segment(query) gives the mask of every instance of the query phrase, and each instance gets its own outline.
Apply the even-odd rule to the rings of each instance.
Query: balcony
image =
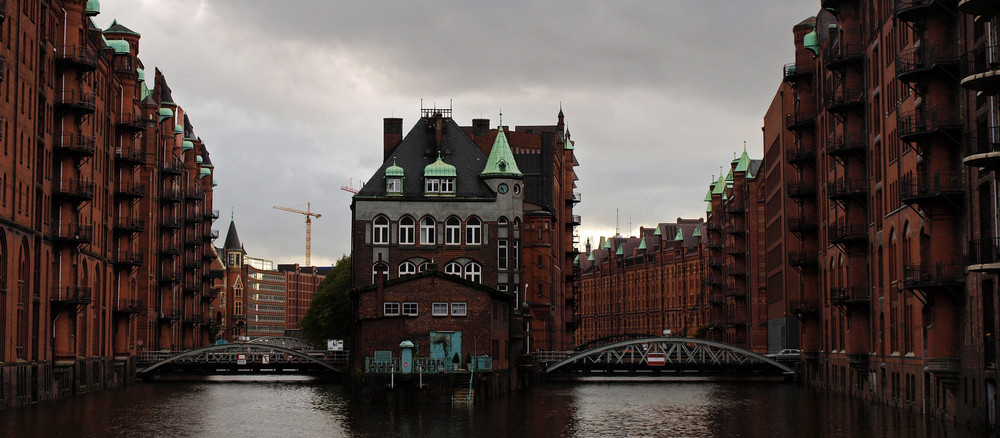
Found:
[[[121,115],[116,124],[123,132],[128,132],[132,133],[141,132],[146,129],[146,120],[140,116],[134,117],[130,115]]]
[[[808,234],[814,235],[817,231],[818,227],[818,220],[814,217],[809,217],[801,216],[803,217],[791,218],[788,219],[788,230],[797,235]]]
[[[842,40],[824,50],[824,67],[830,70],[841,70],[849,65],[854,64],[860,66],[864,62],[865,45],[858,43],[848,43]]]
[[[193,248],[200,247],[203,243],[201,239],[192,238],[190,239],[185,241],[184,245],[186,246],[184,247],[191,247]]]
[[[159,321],[173,321],[180,320],[182,316],[182,313],[180,309],[172,308],[174,309],[164,309],[159,315]]]
[[[160,224],[161,228],[168,229],[179,229],[183,226],[183,222],[179,218],[171,216],[166,215],[160,217]]]
[[[570,224],[570,225],[577,226],[581,224],[582,219],[580,215],[571,215]]]
[[[994,95],[1000,92],[1000,46],[994,45],[975,49],[965,54],[963,61],[963,68],[961,84],[964,88],[990,95]]]
[[[186,295],[195,295],[200,294],[202,290],[200,285],[189,284],[185,284],[182,289],[182,293]]]
[[[864,202],[868,193],[869,188],[867,179],[861,178],[853,178],[843,177],[827,184],[827,197],[832,200],[837,201],[842,201],[850,199],[858,200]]]
[[[786,128],[791,131],[798,132],[807,129],[814,129],[815,127],[817,112],[815,102],[811,101],[800,101],[797,107],[790,114],[786,114]]]
[[[179,161],[174,160],[168,157],[166,162],[163,163],[160,168],[161,172],[165,177],[169,177],[182,175],[185,170],[184,163]]]
[[[727,234],[737,235],[741,235],[746,234],[746,230],[744,226],[735,224],[731,224],[724,227],[724,232]]]
[[[809,78],[814,74],[815,70],[814,65],[810,63],[805,63],[800,66],[795,63],[790,63],[783,66],[783,80],[788,83],[794,86],[798,81]]]
[[[581,194],[577,192],[572,192],[572,197],[567,200],[573,203],[578,203],[582,201],[582,196]]]
[[[117,221],[114,223],[113,232],[118,235],[134,234],[142,232],[145,228],[145,221],[143,218],[123,217],[119,217]]]
[[[932,44],[927,46],[912,48],[901,52],[897,55],[896,62],[897,79],[902,82],[915,83],[926,80],[931,74],[943,73],[953,77],[957,75],[958,68],[961,63],[961,58],[959,54],[957,45],[949,44]]]
[[[65,180],[60,180],[58,186],[54,188],[53,196],[62,200],[77,202],[88,201],[93,200],[94,196],[95,186],[94,182],[69,179]]]
[[[992,169],[1000,168],[1000,127],[990,126],[968,131],[965,139],[966,155],[963,160],[963,164],[974,167],[982,167]]]
[[[833,88],[825,97],[824,102],[825,107],[828,112],[839,114],[852,110],[856,110],[860,111],[864,109],[865,97],[865,89],[862,87],[854,87],[841,86]]]
[[[868,240],[868,231],[866,225],[849,223],[847,224],[839,224],[828,226],[828,242],[835,245],[852,243],[863,244]]]
[[[852,155],[861,159],[865,159],[865,152],[866,146],[865,135],[858,133],[849,133],[831,136],[827,139],[825,151],[827,155],[835,157],[842,157]]]
[[[205,200],[205,193],[201,191],[196,190],[192,190],[184,195],[186,201],[192,202],[201,201]]]
[[[996,270],[1000,269],[1000,238],[987,238],[983,239],[973,240],[969,242],[969,270],[979,271],[982,270]]]
[[[95,141],[94,137],[75,134],[65,134],[60,137],[60,141],[54,146],[55,153],[63,156],[84,157],[92,157],[95,152]]]
[[[746,210],[746,204],[741,200],[730,199],[725,203],[724,210],[727,213],[741,214],[745,214]]]
[[[71,110],[83,114],[90,114],[95,111],[96,101],[96,94],[91,92],[77,91],[63,91],[58,97],[55,103],[57,108],[64,110]]]
[[[715,222],[706,222],[705,226],[707,231],[714,232],[721,232],[722,228],[722,227],[721,223]]]
[[[93,239],[93,227],[91,226],[79,224],[63,224],[57,227],[55,239],[63,243],[80,244],[90,244]]]
[[[789,265],[795,268],[806,268],[813,269],[818,266],[818,255],[814,252],[790,252],[788,255],[788,261]]]
[[[115,192],[115,196],[116,200],[128,201],[132,201],[143,198],[145,197],[146,191],[144,184],[127,184],[123,182],[120,183],[118,188]]]
[[[870,289],[867,287],[852,286],[850,287],[839,287],[831,288],[830,293],[830,298],[831,304],[842,307],[851,306],[862,306],[867,305],[870,301]]]
[[[788,197],[799,202],[798,200],[805,198],[815,198],[816,194],[816,184],[812,182],[796,181],[792,181],[787,184],[786,193]]]
[[[204,290],[202,294],[202,301],[209,301],[213,300],[219,296],[219,289],[211,287]]]
[[[138,314],[145,310],[144,302],[142,300],[134,299],[130,300],[120,299],[113,302],[113,312],[117,314],[127,315]]]
[[[82,71],[92,71],[96,69],[97,65],[97,52],[85,46],[68,45],[64,45],[56,50],[55,61],[57,65],[76,68]]]
[[[211,231],[203,236],[203,241],[207,243],[212,241],[218,238],[219,236],[219,231],[217,230],[211,230]]]
[[[219,218],[219,211],[218,209],[214,209],[207,213],[206,215],[206,219],[211,220],[215,220]]]
[[[947,13],[953,16],[955,15],[955,0],[896,0],[894,11],[897,18],[902,21],[913,22],[917,21],[931,14],[938,14]]]
[[[725,278],[720,275],[710,275],[705,278],[705,284],[709,286],[721,286],[725,284]]]
[[[786,150],[786,161],[790,164],[797,166],[808,164],[815,165],[816,156],[815,152],[811,149],[798,146],[797,148]]]
[[[191,314],[184,317],[182,322],[183,324],[194,325],[203,324],[204,319],[202,314]]]
[[[50,299],[53,304],[70,305],[85,305],[91,303],[92,299],[92,288],[88,287],[72,286],[66,286],[64,287],[53,287]]]
[[[994,0],[961,0],[958,5],[958,9],[967,14],[975,16],[981,16],[981,19],[986,19],[1000,14],[1000,3],[998,3]]]
[[[159,278],[159,282],[163,284],[179,284],[182,278],[182,274],[179,272],[162,272]]]
[[[803,300],[789,300],[789,311],[797,317],[799,318],[810,317],[818,317],[820,310],[819,300],[813,299],[807,299]]]
[[[950,289],[952,290],[964,288],[966,270],[964,264],[958,261],[952,261],[950,262],[940,262],[927,265],[921,265],[917,264],[904,266],[903,273],[904,279],[903,284],[906,289],[915,290]]]
[[[142,253],[120,252],[114,257],[114,267],[117,269],[129,269],[143,265],[144,258]]]
[[[944,107],[931,107],[923,110],[900,115],[897,121],[897,128],[900,140],[908,142],[916,142],[931,136],[946,135],[950,138],[958,139],[963,126],[962,117],[957,109]]]
[[[170,245],[164,245],[159,251],[160,256],[174,256],[172,257],[178,256],[182,253],[178,246]]]
[[[948,200],[957,206],[964,195],[964,180],[961,172],[939,172],[929,175],[924,175],[923,172],[918,172],[918,176],[908,175],[900,179],[900,200],[907,204],[917,204],[925,201],[936,200]]]
[[[142,149],[136,148],[135,149],[129,148],[125,148],[120,146],[115,148],[115,160],[119,165],[130,166],[136,166],[145,164],[148,155]]]
[[[710,256],[708,259],[708,266],[711,268],[716,268],[721,269],[724,265],[724,260],[719,256]],[[721,249],[721,245],[719,248]]]
[[[160,193],[160,201],[164,203],[179,203],[183,201],[183,196],[180,190],[165,190]]]

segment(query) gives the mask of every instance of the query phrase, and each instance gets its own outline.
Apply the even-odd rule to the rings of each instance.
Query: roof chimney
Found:
[[[491,147],[490,136],[490,119],[472,119],[473,128],[472,133],[472,138],[475,144],[487,155],[489,154],[489,148]]]
[[[384,118],[384,160],[388,160],[393,151],[402,139],[402,118]]]

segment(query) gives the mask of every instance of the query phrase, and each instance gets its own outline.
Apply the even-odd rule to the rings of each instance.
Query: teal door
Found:
[[[448,364],[450,364],[451,359],[455,353],[459,353],[461,358],[461,331],[449,332],[440,332],[430,331],[430,359],[443,359]]]

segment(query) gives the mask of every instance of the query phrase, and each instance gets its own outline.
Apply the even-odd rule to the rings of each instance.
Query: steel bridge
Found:
[[[308,351],[280,346],[275,344],[280,343],[250,342],[217,345],[179,352],[167,352],[154,356],[156,361],[138,370],[136,375],[140,378],[149,378],[160,375],[260,375],[264,374],[279,375],[310,375],[334,373],[340,374],[341,368],[336,365],[337,357],[332,358],[326,357],[322,351]],[[289,340],[279,340],[285,342]]]
[[[748,350],[722,343],[701,339],[681,337],[647,337],[629,336],[624,339],[578,351],[544,355],[536,359],[544,363],[547,374],[564,378],[601,377],[655,377],[670,378],[681,377],[756,378],[791,378],[796,371],[784,364]]]

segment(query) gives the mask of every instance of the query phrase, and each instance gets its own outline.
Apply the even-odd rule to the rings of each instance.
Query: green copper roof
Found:
[[[425,167],[424,172],[424,177],[454,177],[457,175],[455,166],[445,163],[439,154],[438,160]]]
[[[593,252],[591,252],[588,256],[588,261],[595,261],[595,257]]]
[[[121,53],[128,54],[130,51],[130,45],[128,41],[122,40],[110,40],[106,41],[109,46],[113,48],[116,53]]]
[[[638,247],[639,250],[645,250],[647,249],[645,239],[643,236]]]
[[[160,108],[158,112],[159,116],[159,121],[161,122],[174,116],[173,110],[169,108]]]
[[[137,68],[138,79],[140,82],[144,82],[145,78],[145,74],[144,69],[140,68]]]
[[[726,186],[724,177],[720,176],[719,180],[713,184],[712,191],[712,195],[720,194],[724,193],[725,186]]]
[[[712,205],[713,204],[709,203],[707,204],[706,205],[706,213],[710,214],[712,211]]]
[[[481,173],[482,177],[514,176],[519,177],[523,175],[518,168],[515,161],[502,126],[498,128],[498,132],[484,169]]]
[[[576,255],[573,262],[574,265],[578,265],[580,262],[580,256],[578,255]]]
[[[712,190],[713,187],[714,189],[714,183],[712,183],[712,189],[711,187],[708,191],[704,200],[706,202],[711,202]]]
[[[193,144],[191,141],[185,140],[182,143],[182,152],[185,152],[194,148]]]
[[[206,168],[202,168],[201,170],[200,168],[200,178],[202,178],[211,174],[211,170],[210,170]]]
[[[659,225],[657,225],[653,234],[654,236],[658,236],[662,235],[661,230]]]
[[[203,163],[203,159],[201,155],[197,155],[196,158],[196,164],[201,164]]]
[[[151,92],[144,81],[142,81],[141,84],[141,99],[144,100],[151,95]]]
[[[623,255],[623,252],[622,245],[619,245],[616,251],[615,250],[615,255]]]
[[[700,237],[702,236],[701,231],[701,225],[700,225],[696,227],[692,233],[692,237]]]
[[[730,171],[726,177],[725,181],[728,182],[734,181],[734,173],[732,168],[731,167]]]
[[[564,149],[569,150],[574,150],[574,145],[572,140],[571,140],[567,137],[564,143]]]
[[[385,177],[393,176],[397,176],[401,177],[404,176],[404,169],[396,165],[395,158],[393,164],[385,169]]]
[[[610,240],[611,239],[605,239],[603,236],[602,238],[601,249],[611,249]]]
[[[86,5],[85,14],[89,16],[98,15],[100,12],[100,5],[99,0],[88,0]]]
[[[736,172],[749,172],[750,166],[750,159],[745,146],[743,153],[739,158],[737,162],[737,165],[735,169]]]
[[[677,234],[675,236],[674,240],[677,241],[682,241],[684,240],[683,233],[681,228],[678,228]]]
[[[808,49],[812,51],[814,54],[818,54],[819,45],[818,36],[817,32],[814,30],[803,37],[803,46]]]
[[[213,174],[212,185],[214,187],[218,186],[218,181],[217,179]]]
[[[183,127],[179,124],[175,124],[175,129],[174,133],[177,134],[182,134],[183,132]]]
[[[214,168],[214,165],[210,163],[204,163],[202,167],[207,168]]]

